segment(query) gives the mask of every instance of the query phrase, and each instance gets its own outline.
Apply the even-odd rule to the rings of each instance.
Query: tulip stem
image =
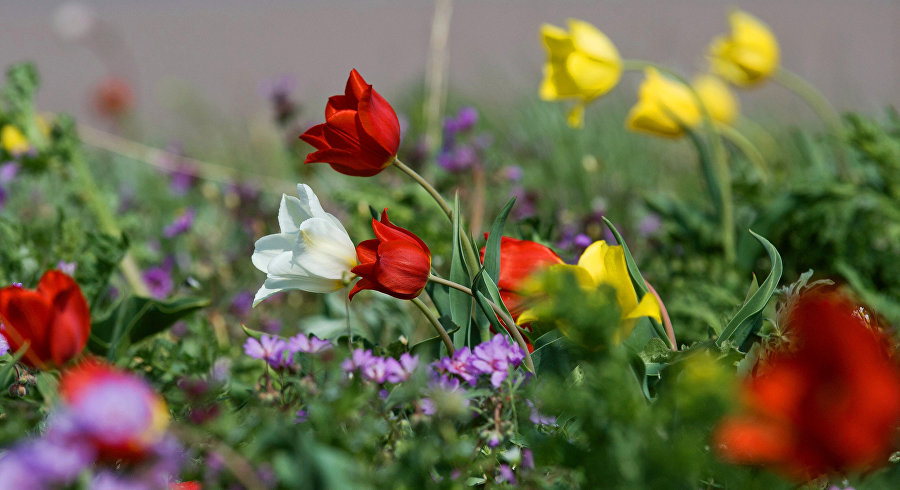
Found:
[[[508,327],[507,329],[525,353],[525,366],[530,372],[535,372],[534,365],[526,343],[516,323],[504,310],[491,300],[485,298],[494,312]],[[474,298],[475,296],[473,292],[470,288],[442,278],[431,273],[429,280],[436,283],[441,284],[468,294]]]
[[[770,176],[764,157],[758,148],[746,137],[732,126],[724,124],[720,124],[716,126],[721,135],[737,147],[747,158],[756,169],[762,182],[767,183]]]
[[[660,308],[661,315],[667,336],[671,344],[671,349],[674,351],[678,351],[678,346],[672,323],[664,303],[659,294],[645,278],[645,283],[649,291],[655,298]]]
[[[70,163],[80,185],[82,197],[93,213],[101,229],[105,233],[119,238],[122,234],[107,204],[101,199],[102,195],[80,151],[73,151],[70,156]],[[119,266],[127,282],[136,296],[151,297],[150,292],[141,275],[139,267],[130,252],[126,252]]]
[[[430,309],[417,297],[410,300],[411,302],[417,306],[427,318],[441,338],[450,356],[454,355],[455,351],[453,343],[449,335],[440,323],[438,319]]]
[[[414,170],[403,163],[397,157],[392,164],[408,175],[430,194],[433,199],[441,208],[452,223],[453,220],[453,211],[444,199],[432,185]],[[470,278],[474,278],[474,272],[480,263],[478,259],[473,246],[467,232],[460,233],[463,243],[463,247],[466,254],[466,258],[469,262]]]
[[[833,143],[839,175],[847,177],[846,158],[841,142],[843,138],[841,119],[837,112],[827,99],[816,87],[800,76],[780,66],[773,74],[772,79],[783,87],[795,93],[813,110],[826,126],[834,139]]]
[[[722,244],[726,261],[732,264],[735,260],[735,244],[734,209],[732,195],[730,170],[721,134],[717,131],[708,109],[689,81],[676,72],[664,66],[652,62],[641,60],[623,60],[623,70],[634,71],[650,67],[654,68],[685,86],[692,96],[703,117],[703,126],[709,137],[713,155],[708,160],[701,157],[701,162],[705,169],[707,175],[715,176],[715,182],[710,182],[710,190],[714,206],[718,206],[719,215],[721,222]]]

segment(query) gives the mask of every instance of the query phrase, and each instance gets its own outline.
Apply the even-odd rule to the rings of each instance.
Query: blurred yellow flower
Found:
[[[626,122],[627,128],[635,131],[644,132],[654,135],[675,138],[684,135],[684,127],[695,127],[703,118],[690,88],[679,82],[663,76],[654,68],[648,66],[645,70],[645,79],[639,87],[638,101],[629,113]]]
[[[721,78],[711,74],[703,74],[694,78],[692,85],[695,91],[712,119],[723,124],[730,125],[736,118],[739,112],[739,102],[729,87]]]
[[[621,309],[622,315],[613,341],[618,343],[629,336],[640,317],[650,317],[661,323],[660,307],[653,294],[645,294],[639,302],[627,268],[623,246],[611,246],[601,239],[590,245],[579,258],[577,265],[558,264],[552,266],[548,269],[568,268],[574,272],[580,286],[586,290],[595,289],[602,285],[609,285],[615,290],[617,303]],[[518,320],[519,325],[540,320],[533,308],[522,313]]]
[[[769,77],[778,68],[780,53],[777,40],[767,25],[748,13],[739,10],[735,10],[728,16],[732,31],[730,36],[721,36],[714,39],[710,46],[710,58],[713,71],[730,82],[740,86],[752,85]]]
[[[544,100],[576,99],[577,104],[569,115],[569,124],[574,127],[582,127],[584,105],[594,99],[610,91],[618,82],[622,73],[622,62],[617,49],[607,36],[587,22],[575,19],[568,19],[568,31],[559,27],[547,24],[541,25],[541,36],[548,53],[548,60],[544,66],[544,77],[540,89],[540,97]]]
[[[0,130],[0,146],[9,154],[15,156],[25,153],[30,148],[30,144],[22,132],[14,126],[9,124],[3,126]]]

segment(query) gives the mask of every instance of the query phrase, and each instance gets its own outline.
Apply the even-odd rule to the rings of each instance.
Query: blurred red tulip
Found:
[[[563,260],[549,248],[536,242],[502,236],[500,252],[501,256],[499,280],[497,284],[503,301],[515,321],[526,308],[523,297],[519,294],[525,281],[533,274],[544,268],[556,264],[562,264]],[[485,249],[483,247],[480,253],[482,263],[484,258]]]
[[[0,317],[4,326],[3,334],[7,339],[12,351],[18,351],[27,341],[28,347],[20,362],[35,368],[44,368],[50,365],[61,366],[82,352],[87,342],[91,328],[89,307],[77,283],[69,276],[58,270],[50,270],[43,275],[35,291],[17,286],[10,286],[0,289]]]
[[[366,240],[359,244],[356,249],[360,264],[352,269],[353,273],[361,277],[349,294],[350,299],[361,290],[372,289],[400,299],[411,299],[417,297],[425,287],[430,273],[431,261],[430,251],[423,241],[411,232],[390,223],[386,208],[381,215],[381,221],[371,220],[376,239]]]
[[[884,464],[895,445],[900,416],[900,371],[889,350],[887,340],[878,332],[868,327],[866,320],[857,314],[855,305],[837,293],[810,291],[796,299],[789,307],[785,332],[791,343],[772,354],[753,377],[748,378],[742,390],[745,409],[742,414],[726,418],[715,431],[714,438],[718,452],[725,460],[735,463],[770,466],[790,478],[803,481],[827,474],[866,470]]]
[[[299,138],[316,148],[317,152],[309,153],[304,163],[322,162],[330,164],[337,172],[353,176],[375,176],[394,161],[400,142],[400,128],[399,121],[391,105],[367,83],[355,69],[351,72],[343,95],[336,95],[329,98],[325,112],[326,122],[310,128]]]
[[[93,96],[93,102],[94,108],[99,115],[113,119],[121,117],[132,109],[134,102],[134,94],[131,86],[126,80],[115,77],[108,77],[100,82],[95,88]]]

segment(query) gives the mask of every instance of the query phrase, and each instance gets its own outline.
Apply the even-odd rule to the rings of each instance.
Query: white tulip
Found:
[[[297,184],[299,199],[292,196],[282,195],[278,217],[281,233],[265,236],[256,241],[252,259],[254,266],[268,274],[265,282],[254,298],[253,306],[276,293],[284,290],[295,289],[318,293],[332,292],[344,287],[353,276],[350,270],[358,264],[355,248],[347,232],[337,218],[323,210],[317,197],[310,187],[304,184]]]

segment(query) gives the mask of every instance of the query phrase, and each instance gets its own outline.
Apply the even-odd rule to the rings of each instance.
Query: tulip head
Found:
[[[351,71],[343,95],[336,95],[329,98],[325,111],[325,123],[314,126],[299,137],[318,150],[307,155],[305,163],[323,162],[330,164],[335,171],[352,176],[372,176],[379,173],[394,161],[400,144],[400,128],[399,121],[391,105],[363,79],[355,69]]]
[[[500,253],[500,270],[498,286],[502,300],[509,310],[514,320],[525,310],[525,300],[522,295],[527,280],[533,275],[539,271],[556,264],[563,264],[563,260],[553,251],[549,248],[536,242],[503,236],[501,240]],[[485,248],[481,249],[481,260],[484,260]]]
[[[590,24],[581,20],[569,19],[569,31],[545,23],[541,28],[541,37],[548,54],[548,59],[544,66],[544,76],[539,93],[543,100],[575,99],[578,103],[569,115],[569,124],[574,127],[581,127],[584,105],[592,100],[609,92],[618,82],[622,73],[622,62],[617,49],[607,36]]]
[[[69,276],[58,270],[50,270],[42,276],[35,291],[17,286],[10,286],[0,289],[0,318],[4,327],[3,334],[6,338],[12,351],[17,351],[27,343],[28,347],[21,360],[24,364],[36,368],[61,366],[81,353],[86,345],[91,328],[89,307],[77,283]]]
[[[730,35],[715,38],[709,47],[711,64],[714,72],[735,85],[744,86],[752,85],[768,78],[779,66],[780,51],[777,40],[767,25],[748,13],[739,10],[735,10],[728,16],[732,31]]]
[[[663,76],[653,67],[645,69],[645,79],[639,87],[638,102],[629,112],[626,122],[627,128],[636,131],[648,133],[653,135],[674,138],[682,136],[686,128],[694,127],[700,123],[702,117],[691,89],[682,83]]]
[[[0,146],[9,156],[16,157],[26,152],[30,149],[30,145],[24,134],[15,126],[7,124],[0,129]]]
[[[424,242],[413,233],[391,223],[388,218],[387,208],[382,213],[380,222],[373,218],[372,225],[376,238],[364,241],[357,246],[356,251],[360,264],[351,270],[361,278],[354,286],[349,295],[350,299],[361,290],[368,289],[375,290],[400,299],[411,299],[417,297],[423,290],[430,274],[431,260],[430,251]]]
[[[696,76],[692,82],[694,90],[712,119],[723,124],[729,125],[736,119],[739,112],[739,102],[727,84],[720,78],[714,75],[708,74]]]
[[[267,274],[266,281],[256,294],[253,305],[283,290],[296,289],[319,293],[333,292],[344,287],[352,276],[351,269],[357,265],[356,251],[348,234],[338,219],[323,210],[317,197],[310,187],[304,184],[298,184],[298,198],[283,194],[278,217],[281,233],[261,237],[256,243],[252,258],[253,265]]]

